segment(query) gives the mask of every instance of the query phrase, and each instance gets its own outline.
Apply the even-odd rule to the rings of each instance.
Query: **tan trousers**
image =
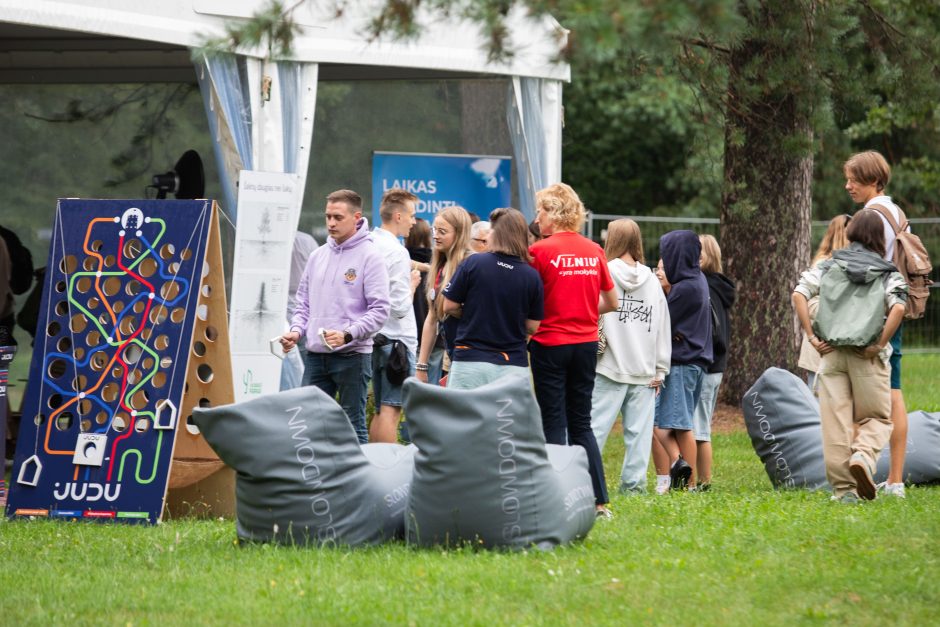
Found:
[[[860,358],[851,348],[839,348],[822,357],[819,373],[819,393],[823,446],[827,477],[836,498],[849,491],[856,491],[856,483],[849,470],[849,461],[852,453],[863,453],[874,473],[880,451],[888,442],[892,431],[890,385],[890,367],[878,358],[868,360]]]

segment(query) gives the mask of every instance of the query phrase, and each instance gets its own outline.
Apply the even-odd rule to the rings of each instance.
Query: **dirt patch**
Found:
[[[722,403],[718,403],[713,414],[712,429],[713,433],[728,433],[746,430],[742,411],[739,407]]]

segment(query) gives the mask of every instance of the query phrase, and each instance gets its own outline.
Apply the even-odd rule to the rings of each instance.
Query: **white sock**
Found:
[[[656,492],[659,494],[665,493],[669,488],[671,484],[671,480],[669,475],[657,475],[656,488]]]

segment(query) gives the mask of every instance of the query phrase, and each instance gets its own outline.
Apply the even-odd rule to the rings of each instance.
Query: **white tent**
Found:
[[[506,64],[489,64],[480,31],[475,25],[429,15],[418,17],[423,33],[414,41],[368,41],[365,27],[379,5],[372,0],[348,3],[338,19],[333,1],[300,0],[286,3],[303,31],[294,43],[294,55],[290,61],[268,62],[262,49],[198,61],[195,68],[209,117],[227,207],[235,208],[235,181],[240,169],[297,173],[303,189],[309,159],[318,79],[323,76],[417,78],[502,76],[512,79],[507,118],[516,159],[521,209],[532,217],[534,190],[561,179],[562,82],[569,80],[569,66],[553,61],[567,33],[552,19],[533,19],[516,10],[510,17],[511,42],[517,54]],[[248,17],[266,4],[261,0],[167,0],[161,3],[143,0],[0,0],[0,82],[117,82],[192,81],[193,69],[189,48],[200,46],[206,36],[222,35],[225,23]],[[269,100],[262,99],[263,76],[272,79]]]

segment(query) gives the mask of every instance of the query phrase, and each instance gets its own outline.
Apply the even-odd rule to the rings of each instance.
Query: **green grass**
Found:
[[[940,390],[937,385],[940,380],[940,352],[932,353],[905,353],[902,360],[902,388],[905,399],[905,404],[909,411],[920,410],[931,412],[940,412]]]
[[[940,532],[940,487],[911,488],[905,501],[886,498],[854,507],[830,503],[825,493],[773,492],[744,432],[716,436],[713,492],[634,497],[613,496],[614,520],[598,523],[584,542],[548,553],[411,549],[400,543],[362,550],[304,549],[266,545],[237,546],[232,521],[177,520],[150,527],[43,521],[0,522],[0,616],[3,624],[182,624],[186,623],[291,624],[618,624],[774,624],[835,622],[858,624],[935,624],[940,600],[940,554],[935,545]],[[613,436],[604,457],[610,483],[616,483],[623,446]]]

